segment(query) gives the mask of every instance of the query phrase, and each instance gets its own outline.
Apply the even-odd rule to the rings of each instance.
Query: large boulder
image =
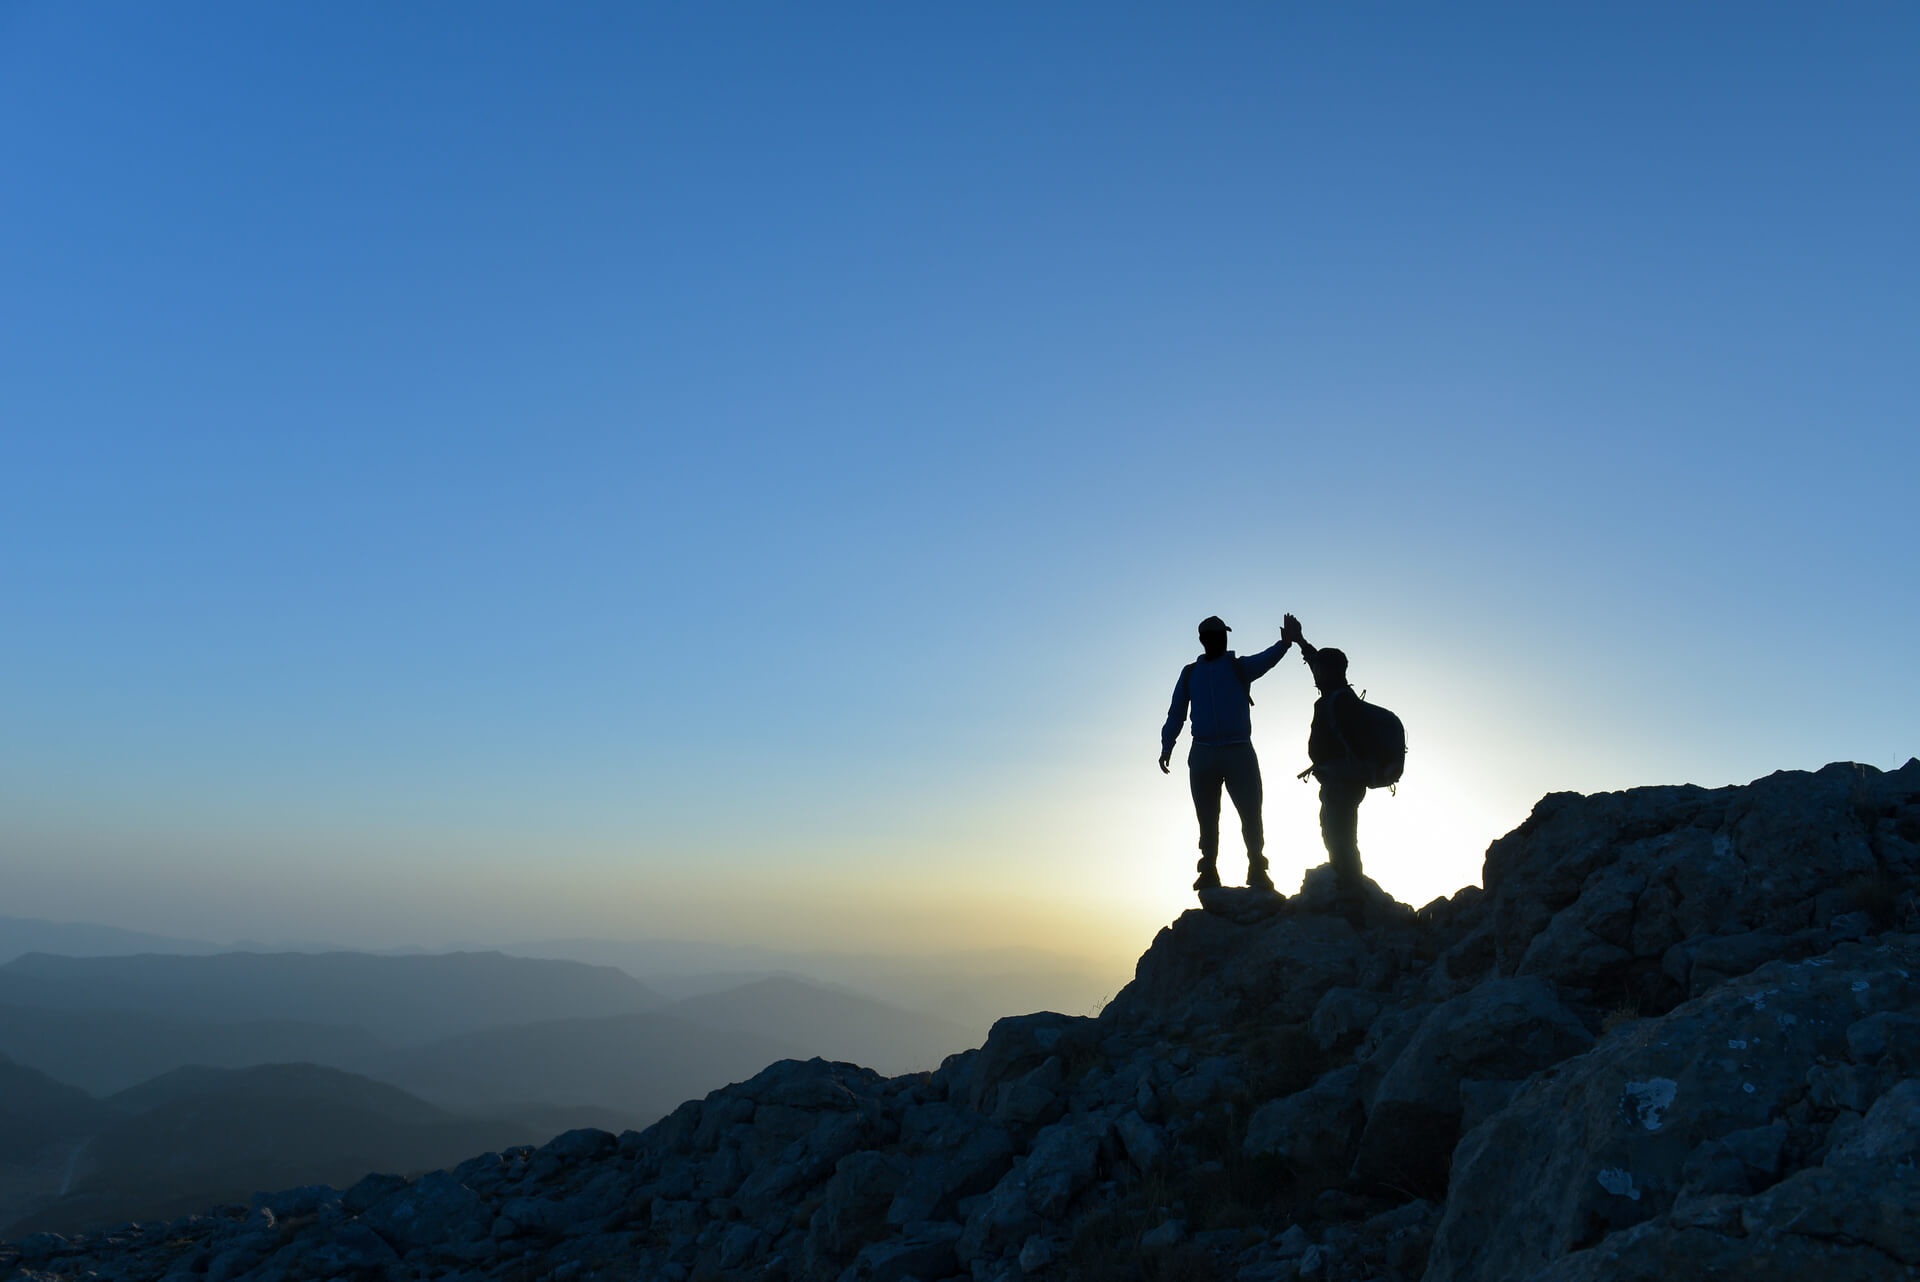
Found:
[[[1355,1146],[1365,1123],[1365,1071],[1360,1065],[1347,1065],[1324,1075],[1307,1089],[1262,1105],[1249,1119],[1243,1146],[1248,1155],[1274,1157],[1286,1163],[1297,1176],[1325,1184],[1339,1183],[1352,1161]]]
[[[1371,956],[1363,940],[1343,917],[1286,912],[1245,926],[1195,908],[1161,931],[1137,965],[1135,978],[1100,1013],[1102,1026],[1142,1029],[1226,1023],[1254,1009],[1278,1021],[1304,1021],[1329,989],[1356,986]]]
[[[970,1126],[957,1125],[936,1132],[912,1159],[911,1169],[887,1212],[888,1223],[898,1226],[949,1217],[960,1199],[989,1191],[1007,1173],[1016,1152],[1012,1137],[1004,1128],[977,1120]]]
[[[1540,802],[1524,824],[1489,847],[1483,877],[1491,906],[1493,946],[1501,974],[1536,974],[1599,992],[1626,992],[1659,1010],[1702,990],[1662,964],[1669,950],[1692,939],[1759,932],[1779,942],[1860,910],[1887,926],[1899,908],[1887,888],[1913,875],[1920,860],[1920,760],[1891,773],[1840,762],[1814,773],[1781,771],[1742,788],[1655,787],[1591,796],[1553,793]],[[1736,974],[1810,945],[1764,941],[1717,959]]]
[[[1772,963],[1655,1019],[1627,1023],[1587,1053],[1537,1077],[1458,1144],[1445,1213],[1435,1239],[1429,1282],[1519,1282],[1583,1247],[1654,1261],[1697,1241],[1697,1229],[1727,1233],[1750,1220],[1802,1235],[1782,1250],[1812,1262],[1826,1249],[1767,1209],[1800,1194],[1756,1201],[1778,1175],[1805,1166],[1833,1143],[1829,1131],[1861,1126],[1854,1107],[1869,1108],[1905,1071],[1871,1031],[1852,1040],[1879,1057],[1867,1063],[1849,1062],[1849,1029],[1864,1018],[1920,1006],[1920,939],[1890,935],[1876,942],[1850,944],[1804,963]],[[1907,1097],[1900,1094],[1876,1120],[1874,1135],[1899,1133]],[[1854,1162],[1845,1181],[1809,1180],[1821,1199],[1872,1165]],[[1873,1140],[1875,1154],[1899,1152],[1897,1141]],[[1901,1159],[1874,1156],[1884,1174]]]
[[[1450,1160],[1466,1108],[1461,1086],[1468,1081],[1514,1081],[1590,1048],[1594,1038],[1542,979],[1531,976],[1488,982],[1431,1010],[1373,1093],[1354,1166],[1355,1176],[1393,1187],[1433,1193],[1445,1187]]]
[[[1051,1012],[1006,1017],[995,1022],[984,1044],[969,1062],[963,1082],[957,1076],[952,1087],[957,1094],[963,1090],[967,1105],[976,1112],[991,1113],[1000,1102],[1001,1086],[1008,1085],[1042,1067],[1050,1059],[1059,1059],[1091,1044],[1097,1026],[1094,1020]]]
[[[1744,1282],[1808,1282],[1831,1279],[1849,1282],[1910,1282],[1920,1267],[1920,1174],[1909,1164],[1839,1172],[1817,1167],[1801,1173],[1763,1194],[1746,1200],[1723,1198],[1706,1216],[1674,1214],[1609,1236],[1596,1246],[1566,1256],[1530,1278],[1530,1282],[1669,1282],[1676,1278],[1740,1278]]]
[[[828,1273],[867,1244],[887,1236],[886,1211],[910,1172],[910,1162],[900,1155],[869,1151],[852,1154],[840,1162],[833,1177],[827,1182],[820,1206],[813,1215],[805,1249],[807,1258],[815,1272]]]
[[[476,1241],[489,1235],[495,1216],[476,1194],[445,1171],[428,1173],[412,1184],[395,1190],[365,1211],[359,1220],[399,1251],[417,1247],[437,1247],[455,1243]]]

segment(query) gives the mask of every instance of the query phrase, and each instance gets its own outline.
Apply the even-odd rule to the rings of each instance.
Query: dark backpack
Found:
[[[1367,702],[1362,695],[1355,695],[1351,702],[1344,702],[1333,722],[1334,730],[1347,750],[1348,756],[1367,767],[1365,781],[1369,788],[1394,787],[1401,780],[1407,748],[1403,723],[1398,716],[1382,706]]]

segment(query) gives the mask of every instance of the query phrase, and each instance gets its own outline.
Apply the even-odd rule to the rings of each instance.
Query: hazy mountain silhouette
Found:
[[[0,965],[26,953],[40,952],[74,957],[119,956],[137,954],[209,954],[221,951],[219,946],[205,941],[182,939],[88,923],[68,923],[0,916]]]
[[[239,1021],[268,1019],[359,1027],[395,1043],[417,1043],[484,1028],[544,1019],[603,1016],[660,1006],[659,996],[619,970],[565,961],[514,958],[493,952],[417,956],[378,956],[358,953],[296,954],[229,953],[206,956],[63,957],[37,953],[22,956],[0,968],[0,1004],[55,1009],[129,1012],[183,1019]]]
[[[678,1002],[670,1012],[706,1028],[767,1036],[795,1047],[802,1056],[865,1064],[890,1074],[937,1068],[942,1058],[977,1043],[962,1024],[901,1009],[855,993],[781,976]]]
[[[501,946],[501,951],[517,956],[567,959],[618,967],[668,997],[685,999],[775,977],[791,977],[852,991],[908,1012],[956,1023],[967,1029],[968,1044],[978,1044],[994,1020],[1009,1010],[1050,1009],[1082,1013],[1108,997],[1129,979],[1129,966],[1106,972],[1088,959],[1027,948],[964,950],[925,955],[796,951],[698,941],[573,939],[528,941]]]
[[[468,1033],[398,1053],[380,1076],[449,1107],[498,1113],[528,1105],[563,1106],[594,1105],[643,1122],[657,1118],[683,1101],[752,1075],[769,1061],[793,1055],[793,1048],[774,1038],[751,1032],[704,1027],[672,1014],[645,1012],[588,1019],[565,1019]]]
[[[444,1106],[522,1120],[534,1129],[645,1124],[682,1101],[752,1074],[772,1058],[814,1056],[873,1064],[898,1072],[933,1068],[947,1055],[978,1041],[981,1030],[843,988],[785,975],[758,978],[667,1005],[652,989],[611,966],[483,953],[397,956],[233,953],[200,956],[156,955],[72,958],[29,953],[0,968],[0,1052],[55,1079],[105,1096],[190,1064],[232,1069],[275,1063],[308,1063],[394,1083]],[[994,992],[1019,994],[1022,978],[1044,990],[1056,984],[1055,976],[1007,976],[977,1000],[984,1004]],[[962,983],[956,975],[921,972],[921,982]]]
[[[965,1027],[787,976],[764,980],[659,1008],[564,1019],[526,1018],[532,981],[559,979],[552,1010],[653,1000],[649,990],[611,969],[481,954],[412,958],[227,954],[202,958],[63,959],[32,955],[0,969],[0,992],[47,1005],[0,1005],[0,1052],[57,1080],[106,1096],[188,1065],[235,1069],[270,1063],[308,1062],[398,1084],[441,1105],[524,1121],[531,1129],[644,1124],[683,1100],[749,1075],[775,1057],[812,1055],[882,1064],[899,1071],[928,1068],[970,1042]],[[357,1020],[393,1030],[409,1018],[409,1032],[436,1024],[458,1031],[423,1044],[374,1035]],[[284,1010],[357,1022],[243,1018],[272,1002]],[[520,994],[480,991],[474,973],[520,979]],[[444,995],[443,1008],[423,1008]]]
[[[441,1167],[473,1153],[546,1138],[519,1124],[455,1116],[392,1086],[352,1074],[307,1064],[280,1064],[233,1070],[189,1066],[118,1094],[98,1105],[111,1118],[81,1150],[70,1190],[21,1218],[9,1231],[65,1231],[130,1219],[159,1219],[225,1201],[243,1201],[257,1189],[323,1183],[346,1186],[372,1171],[414,1172]]]
[[[283,1020],[216,1021],[106,1010],[0,1006],[0,1050],[20,1063],[98,1095],[108,1095],[188,1064],[233,1068],[280,1062],[309,1062],[357,1072],[372,1072],[392,1054],[390,1046],[361,1028]]]
[[[83,1090],[58,1081],[48,1075],[0,1055],[0,1154],[28,1152],[46,1144],[87,1135],[102,1125],[112,1112],[106,1105]]]
[[[28,1211],[46,1203],[67,1180],[79,1145],[110,1122],[115,1116],[108,1106],[79,1089],[57,1081],[43,1073],[0,1057],[0,1230]]]

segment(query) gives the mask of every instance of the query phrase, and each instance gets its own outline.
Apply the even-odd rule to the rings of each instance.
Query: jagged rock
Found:
[[[1366,1118],[1363,1097],[1366,1070],[1357,1065],[1347,1065],[1323,1076],[1308,1089],[1263,1105],[1249,1120],[1243,1144],[1246,1153],[1276,1157],[1288,1163],[1299,1174],[1316,1175],[1323,1180],[1336,1180],[1347,1171]]]
[[[1536,1282],[1664,1282],[1677,1277],[1737,1277],[1754,1282],[1805,1282],[1809,1279],[1845,1279],[1849,1282],[1891,1282],[1913,1278],[1920,1255],[1920,1176],[1910,1164],[1863,1178],[1812,1167],[1755,1198],[1725,1198],[1717,1225],[1677,1224],[1664,1218],[1609,1236],[1595,1247],[1564,1256],[1542,1272],[1525,1274]]]
[[[1832,1146],[1823,1163],[1831,1168],[1852,1163],[1911,1162],[1920,1152],[1920,1080],[1908,1079],[1897,1084],[1875,1101],[1859,1126],[1841,1142]]]
[[[1045,1060],[1086,1044],[1092,1037],[1094,1021],[1045,1011],[1035,1014],[1003,1018],[994,1024],[987,1039],[968,1067],[965,1082],[967,1105],[977,1112],[989,1112],[998,1101],[999,1086],[1042,1066]]]
[[[1905,942],[1880,948],[1848,943],[1828,957],[1802,963],[1775,963],[1658,1018],[1638,1021],[1615,1032],[1591,1052],[1544,1074],[1459,1144],[1446,1212],[1436,1237],[1429,1282],[1519,1279],[1573,1249],[1597,1226],[1619,1230],[1659,1216],[1673,1206],[1689,1156],[1703,1143],[1772,1124],[1809,1095],[1808,1070],[1823,1056],[1844,1054],[1846,1027],[1877,1010],[1907,1007],[1915,1001],[1913,945]]]
[[[361,1214],[360,1221],[398,1250],[480,1240],[489,1236],[494,1216],[476,1194],[443,1171],[426,1174],[416,1182],[390,1194]]]
[[[1039,1066],[1014,1080],[1001,1083],[991,1117],[996,1124],[1018,1131],[1027,1131],[1055,1120],[1065,1111],[1066,1102],[1062,1096],[1066,1084],[1063,1063],[1058,1055],[1051,1055]]]
[[[872,1095],[885,1081],[867,1068],[815,1058],[807,1061],[785,1060],[776,1062],[727,1094],[750,1103],[742,1120],[752,1117],[756,1107],[783,1107],[809,1112],[852,1110],[857,1107],[863,1095]]]
[[[1286,906],[1286,899],[1276,892],[1246,887],[1221,887],[1202,887],[1197,894],[1203,910],[1241,925],[1253,924],[1271,917]]]
[[[204,1276],[211,1282],[228,1282],[252,1271],[282,1245],[282,1238],[271,1226],[263,1222],[256,1222],[221,1243],[220,1249],[212,1254],[207,1263]]]
[[[1115,1127],[1129,1161],[1142,1175],[1151,1172],[1163,1162],[1168,1151],[1161,1128],[1145,1121],[1137,1111],[1129,1111],[1116,1120]]]
[[[74,1253],[68,1240],[64,1235],[47,1232],[38,1232],[26,1236],[17,1243],[18,1257],[21,1263],[28,1265],[37,1265],[61,1256]]]
[[[1045,1220],[1059,1216],[1069,1203],[1092,1182],[1101,1146],[1113,1124],[1102,1116],[1070,1118],[1041,1130],[1028,1156],[1018,1162],[974,1211],[958,1244],[959,1258],[966,1262],[1020,1241],[1037,1231]]]
[[[1559,1002],[1549,985],[1534,976],[1488,982],[1433,1009],[1389,1070],[1371,1099],[1354,1166],[1356,1176],[1418,1191],[1442,1188],[1464,1111],[1460,1087],[1467,1078],[1515,1079],[1586,1050],[1594,1041],[1580,1021]]]
[[[888,1223],[902,1226],[916,1221],[941,1219],[952,1213],[958,1200],[988,1191],[1006,1174],[1016,1153],[1012,1138],[1002,1127],[983,1125],[964,1130],[950,1143],[928,1144],[915,1160],[911,1171],[887,1213]],[[938,1137],[947,1139],[947,1132],[937,1132]]]
[[[943,1279],[953,1274],[958,1266],[954,1248],[961,1231],[958,1225],[939,1223],[917,1225],[913,1233],[865,1247],[842,1278],[846,1282],[906,1282],[910,1279]]]
[[[539,1151],[569,1161],[577,1162],[596,1158],[618,1148],[618,1137],[606,1131],[594,1128],[581,1128],[564,1132],[542,1147]]]
[[[341,1194],[342,1210],[350,1216],[360,1216],[374,1206],[404,1192],[410,1185],[403,1176],[375,1172],[363,1178]]]
[[[557,1200],[549,1197],[520,1197],[506,1200],[499,1209],[499,1218],[490,1230],[490,1237],[505,1237],[527,1235],[559,1237],[573,1221],[567,1207]]]
[[[398,1263],[398,1255],[389,1243],[364,1224],[351,1222],[327,1228],[324,1232],[308,1232],[272,1255],[272,1262],[285,1276],[322,1278],[376,1276]]]
[[[1300,894],[1288,904],[1297,913],[1344,917],[1357,927],[1376,928],[1413,925],[1416,915],[1410,907],[1397,901],[1370,878],[1362,877],[1357,895],[1351,895],[1341,888],[1337,875],[1329,863],[1306,869]]]
[[[961,1236],[956,1243],[956,1257],[964,1265],[1021,1241],[1041,1229],[1043,1223],[1029,1204],[1028,1185],[1024,1162],[1019,1162],[972,1208]]]
[[[1356,1046],[1366,1035],[1368,1030],[1390,999],[1384,995],[1355,988],[1336,987],[1329,990],[1316,1005],[1309,1022],[1310,1031],[1317,1045],[1325,1052]]]
[[[1255,1002],[1277,1019],[1305,1020],[1328,989],[1355,985],[1369,953],[1359,936],[1343,918],[1285,914],[1257,927],[1240,926],[1198,909],[1185,912],[1173,925],[1163,930],[1138,965],[1135,979],[1103,1009],[1099,1020],[1104,1027],[1163,1025],[1173,1020],[1189,1025],[1225,1022]]]
[[[1022,1247],[1017,1258],[1023,1274],[1035,1274],[1045,1269],[1053,1263],[1055,1256],[1055,1247],[1048,1238],[1037,1235],[1030,1238]]]
[[[1190,1108],[1198,1106],[1217,1096],[1237,1090],[1241,1085],[1241,1066],[1236,1059],[1226,1056],[1211,1056],[1175,1080],[1168,1088],[1169,1092],[1179,1104]]]
[[[1424,1273],[1431,1239],[1439,1218],[1439,1208],[1428,1201],[1416,1199],[1369,1218],[1358,1226],[1350,1251],[1366,1275],[1388,1282],[1412,1282]]]
[[[343,1196],[333,1188],[322,1185],[310,1185],[268,1193],[257,1193],[249,1200],[253,1211],[270,1213],[276,1221],[319,1214],[326,1211],[339,1209]]]
[[[1857,910],[1881,866],[1875,852],[1892,846],[1878,831],[1877,818],[1906,813],[1920,789],[1920,760],[1893,773],[1838,762],[1814,774],[1782,771],[1743,788],[1645,788],[1590,797],[1556,793],[1542,800],[1524,825],[1489,848],[1484,879],[1492,905],[1498,963],[1502,972],[1551,975],[1562,984],[1630,986],[1638,973],[1646,995],[1668,1005],[1705,985],[1689,982],[1667,991],[1644,987],[1659,972],[1652,965],[1683,940],[1748,932],[1784,939]],[[1745,957],[1724,952],[1714,959],[1722,964],[1761,963],[1784,955],[1755,940]],[[1877,819],[1872,829],[1861,820],[1864,813]]]
[[[1505,1079],[1490,1079],[1482,1080],[1462,1079],[1459,1084],[1460,1116],[1457,1133],[1463,1134],[1477,1126],[1506,1106],[1523,1085],[1524,1081]]]
[[[911,1167],[903,1156],[868,1151],[855,1153],[843,1159],[827,1184],[820,1207],[813,1217],[806,1248],[809,1261],[836,1262],[854,1254],[860,1247],[885,1234],[885,1214]]]
[[[1920,1016],[1886,1010],[1862,1019],[1847,1028],[1846,1037],[1849,1057],[1856,1062],[1871,1064],[1890,1056],[1897,1070],[1905,1074],[1920,1071]]]

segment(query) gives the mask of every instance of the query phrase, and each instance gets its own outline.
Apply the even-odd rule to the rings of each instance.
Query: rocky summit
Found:
[[[1299,896],[1256,903],[1218,894],[1159,933],[1128,986],[1095,1018],[1043,1013],[1001,1019],[984,1044],[927,1073],[888,1079],[851,1064],[786,1061],[680,1108],[644,1132],[571,1131],[541,1148],[490,1153],[414,1179],[374,1174],[345,1191],[302,1187],[166,1223],[134,1224],[71,1240],[43,1234],[0,1248],[0,1276],[75,1279],[775,1279],[869,1282],[1100,1278],[1501,1282],[1737,1276],[1751,1281],[1920,1277],[1920,760],[1890,774],[1845,763],[1730,788],[1660,787],[1593,796],[1553,794],[1487,852],[1483,884],[1415,911],[1376,891],[1361,908],[1336,901],[1327,868],[1312,870]]]

